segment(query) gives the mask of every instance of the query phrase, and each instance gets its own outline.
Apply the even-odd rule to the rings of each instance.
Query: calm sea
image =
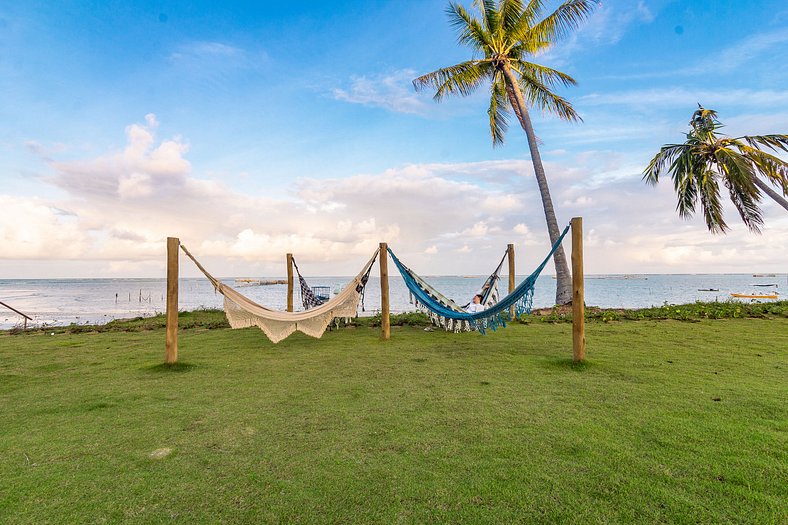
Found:
[[[33,318],[32,326],[104,323],[114,319],[154,315],[165,310],[165,279],[75,279],[23,280],[0,280],[0,300]],[[586,276],[586,303],[593,306],[635,308],[702,301],[729,301],[731,292],[744,293],[778,291],[782,298],[788,297],[788,274],[771,274],[756,277],[750,274],[693,274],[689,275],[622,275]],[[222,297],[216,294],[208,281],[200,278],[180,279],[179,304],[181,310],[222,307]],[[426,278],[436,288],[460,304],[466,304],[483,283],[485,277],[436,276]],[[286,285],[241,285],[230,279],[222,279],[260,304],[284,310],[286,303]],[[393,274],[390,278],[391,308],[394,313],[413,310],[407,289],[401,277]],[[541,276],[537,284],[534,301],[535,307],[548,307],[554,303],[555,281],[551,276]],[[362,315],[377,312],[380,302],[380,280],[373,277],[368,282]],[[348,277],[309,278],[311,286],[327,286],[333,293],[347,283]],[[7,329],[21,324],[21,317],[0,305],[0,328]],[[501,290],[505,296],[507,279],[504,275]],[[297,289],[295,300],[298,307],[299,295]]]

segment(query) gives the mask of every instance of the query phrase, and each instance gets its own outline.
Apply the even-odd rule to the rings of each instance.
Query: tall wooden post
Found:
[[[509,274],[508,287],[508,291],[511,295],[515,288],[515,244],[508,244],[507,249],[508,268]],[[513,305],[510,309],[510,317],[513,319],[515,315],[515,308]]]
[[[387,243],[380,243],[379,259],[381,298],[381,339],[386,340],[390,340],[390,304],[388,274],[387,264],[388,258]]]
[[[167,290],[166,313],[166,322],[165,363],[172,364],[177,361],[178,347],[178,291],[179,269],[179,249],[180,243],[178,238],[167,237]]]
[[[573,316],[573,361],[578,362],[585,360],[584,301],[583,246],[582,231],[582,217],[576,217],[571,220],[572,238],[572,252],[571,256],[572,264],[573,298],[572,296]]]
[[[287,275],[287,312],[293,312],[293,266],[292,262],[293,256],[291,252],[286,255]]]

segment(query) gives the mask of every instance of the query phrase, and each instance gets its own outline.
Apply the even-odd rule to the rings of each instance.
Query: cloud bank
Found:
[[[529,159],[519,159],[455,164],[443,163],[398,166],[380,173],[354,174],[338,178],[304,178],[288,183],[288,198],[252,195],[214,180],[198,177],[188,159],[189,143],[178,137],[158,139],[156,116],[147,114],[144,122],[127,126],[125,148],[92,158],[58,161],[59,152],[40,157],[52,172],[45,180],[65,196],[57,199],[0,195],[0,240],[4,244],[0,266],[9,277],[48,277],[26,274],[29,261],[56,266],[66,261],[80,262],[90,276],[106,275],[139,276],[156,275],[162,270],[166,236],[177,236],[218,275],[281,275],[285,253],[291,252],[315,274],[348,275],[384,240],[414,268],[433,274],[485,273],[511,242],[518,248],[518,271],[525,273],[538,263],[549,248],[540,200]],[[676,218],[674,196],[668,182],[652,189],[641,182],[639,159],[603,151],[559,155],[560,161],[545,163],[560,223],[566,224],[572,216],[584,216],[587,235],[586,266],[588,273],[636,273],[780,271],[788,253],[788,216],[775,205],[764,201],[767,228],[762,236],[749,234],[727,211],[735,230],[727,236],[711,236],[698,218],[688,222]],[[185,266],[185,276],[197,273]]]

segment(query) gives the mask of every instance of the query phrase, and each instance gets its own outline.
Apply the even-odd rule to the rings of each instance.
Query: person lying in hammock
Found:
[[[485,306],[482,303],[483,298],[481,294],[476,294],[473,298],[470,304],[465,308],[467,312],[472,313],[476,313],[484,310]]]

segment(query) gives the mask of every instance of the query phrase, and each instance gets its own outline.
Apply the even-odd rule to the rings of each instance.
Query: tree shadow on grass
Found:
[[[575,362],[570,358],[551,358],[543,361],[545,367],[555,370],[561,370],[577,372],[584,372],[592,368],[594,365],[588,361]]]
[[[184,362],[178,362],[170,364],[166,363],[161,363],[144,367],[140,370],[144,372],[159,373],[179,373],[188,372],[197,368],[197,365]]]

